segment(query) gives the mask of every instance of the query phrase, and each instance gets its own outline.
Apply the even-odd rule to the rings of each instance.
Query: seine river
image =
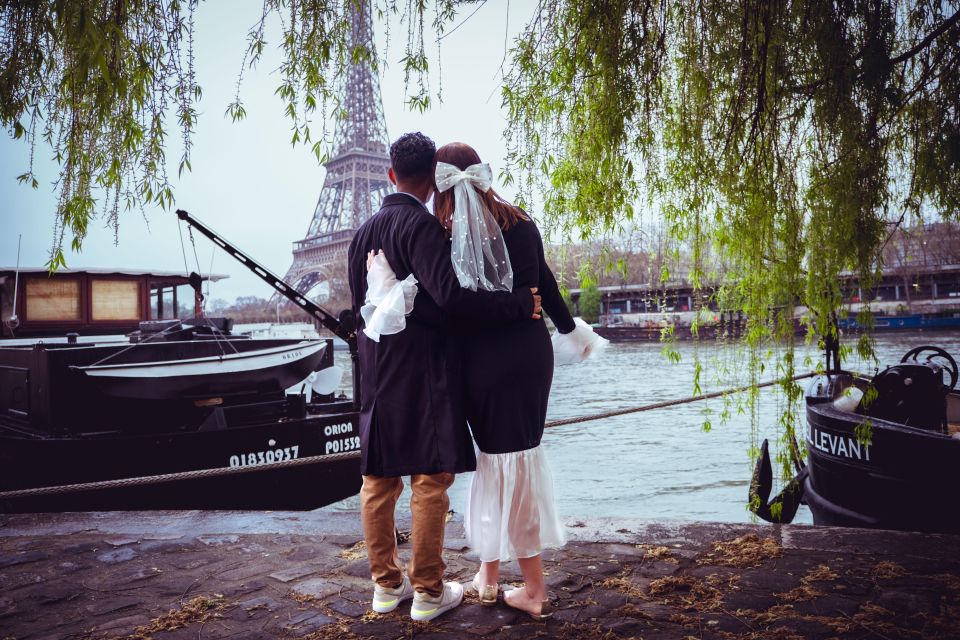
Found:
[[[586,518],[604,516],[748,522],[753,515],[745,508],[752,467],[749,456],[752,420],[748,410],[733,397],[729,403],[716,399],[617,417],[547,429],[543,440],[554,474],[558,505],[561,515]],[[661,343],[612,343],[600,358],[556,369],[547,421],[684,398],[693,395],[694,364],[699,358],[702,368],[700,387],[704,394],[748,384],[746,355],[732,347],[710,342],[678,342],[679,363],[665,358]],[[926,344],[938,345],[960,359],[960,332],[926,332],[877,334],[878,363],[858,361],[854,355],[844,363],[846,369],[869,373],[896,362],[911,348]],[[772,448],[783,400],[770,388],[761,391],[757,405],[758,442],[770,437]],[[450,491],[451,509],[463,513],[471,474],[461,474]],[[814,348],[799,347],[797,372],[813,370],[803,359],[823,359]],[[356,510],[359,500],[354,497],[327,508]],[[793,522],[812,523],[810,511],[803,505]],[[769,380],[777,376],[771,365],[759,380]],[[803,409],[799,413],[798,435],[803,433]],[[408,499],[407,493],[400,500],[405,510]],[[724,423],[721,416],[726,408],[729,415]],[[708,432],[703,429],[705,421],[712,423]],[[338,352],[338,362],[349,360]]]

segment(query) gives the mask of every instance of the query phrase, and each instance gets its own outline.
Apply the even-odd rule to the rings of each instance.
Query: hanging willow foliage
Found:
[[[190,170],[191,139],[197,120],[196,105],[203,95],[194,72],[194,16],[199,0],[1,0],[0,17],[0,122],[15,139],[24,138],[31,149],[30,164],[18,180],[38,187],[32,160],[38,143],[49,145],[60,168],[56,186],[59,197],[49,268],[64,266],[64,237],[69,232],[74,250],[79,250],[91,221],[99,212],[116,231],[121,211],[150,204],[169,207],[175,198],[165,159],[171,118],[175,118],[183,148],[177,171]],[[267,23],[274,18],[281,23],[280,47],[283,56],[277,93],[292,127],[291,142],[311,145],[318,159],[323,160],[327,114],[339,115],[336,88],[352,62],[367,60],[376,68],[379,61],[367,42],[351,37],[351,15],[359,10],[376,15],[399,14],[408,27],[402,60],[413,107],[424,109],[431,103],[425,37],[430,32],[440,35],[455,13],[453,0],[438,0],[427,23],[428,3],[420,0],[263,0],[261,17],[249,32],[235,100],[227,106],[227,115],[237,121],[247,114],[240,96],[243,70],[258,63],[267,47]],[[310,122],[319,109],[324,135],[312,136]]]
[[[882,268],[880,248],[903,220],[960,216],[960,2],[906,2],[895,0],[694,0],[544,0],[518,43],[504,95],[512,124],[508,132],[513,167],[526,189],[543,189],[547,214],[568,230],[588,235],[597,229],[614,229],[632,219],[638,202],[661,212],[673,238],[689,247],[693,266],[688,278],[697,289],[716,282],[720,304],[745,312],[752,381],[761,373],[766,349],[780,344],[776,375],[791,378],[796,372],[793,311],[802,306],[811,336],[831,336],[830,315],[841,307],[840,273],[857,274],[866,290]],[[787,399],[781,418],[784,446],[793,435],[800,387],[786,382],[782,389]],[[873,354],[869,337],[858,344],[862,356]]]
[[[73,248],[78,251],[96,210],[95,193],[101,196],[103,213],[116,226],[120,209],[151,202],[169,206],[173,197],[165,166],[166,114],[174,109],[185,140],[180,169],[189,168],[190,138],[197,118],[194,104],[202,94],[193,74],[193,3],[184,8],[177,2],[105,2],[62,0],[54,2],[4,2],[0,19],[0,117],[14,138],[26,138],[31,150],[30,167],[17,179],[38,187],[32,160],[38,140],[50,146],[61,169],[57,182],[59,199],[50,268],[64,265],[62,246],[65,231],[71,231]]]
[[[542,0],[516,44],[504,89],[511,163],[526,191],[542,191],[546,214],[566,230],[588,238],[599,230],[616,231],[645,209],[663,216],[672,238],[688,247],[694,264],[688,278],[700,291],[718,283],[721,305],[746,312],[749,371],[754,382],[763,371],[766,345],[782,345],[775,373],[787,378],[795,374],[793,311],[804,306],[811,336],[830,337],[829,315],[841,305],[840,273],[854,273],[867,288],[882,266],[880,247],[905,220],[960,215],[960,1],[821,0]],[[0,121],[14,137],[50,145],[60,165],[58,219],[50,266],[63,265],[63,234],[79,249],[98,204],[115,226],[122,210],[150,203],[170,206],[174,193],[166,172],[167,118],[174,113],[184,145],[179,170],[190,169],[190,142],[201,92],[193,71],[193,24],[197,0],[1,0],[0,15]],[[430,107],[426,42],[441,35],[465,0],[434,0],[412,0],[263,0],[262,18],[251,30],[243,68],[258,62],[267,46],[265,24],[273,17],[282,23],[279,95],[292,125],[292,142],[310,145],[321,160],[323,145],[309,130],[313,114],[337,113],[336,85],[352,61],[377,59],[365,45],[351,42],[349,12],[373,5],[378,16],[399,14],[406,31],[403,64],[414,109]],[[787,382],[782,416],[784,443],[792,437],[799,386]],[[226,114],[238,120],[246,114],[239,89]],[[19,179],[37,186],[32,164]],[[867,338],[858,347],[867,356],[872,348]]]

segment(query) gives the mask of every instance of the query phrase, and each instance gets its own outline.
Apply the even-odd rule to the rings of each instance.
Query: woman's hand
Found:
[[[542,307],[541,304],[541,296],[537,295],[538,287],[531,287],[530,290],[533,298],[534,304],[534,309],[531,318],[537,320],[541,318]]]

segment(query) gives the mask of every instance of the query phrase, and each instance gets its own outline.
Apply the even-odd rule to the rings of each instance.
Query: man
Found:
[[[386,196],[379,211],[359,228],[349,248],[349,277],[359,345],[361,407],[360,420],[362,491],[361,514],[374,588],[373,610],[382,613],[394,610],[402,600],[414,598],[410,616],[415,620],[430,620],[461,603],[464,591],[458,582],[444,582],[443,539],[449,502],[446,492],[456,473],[475,470],[476,460],[462,405],[459,349],[454,332],[458,322],[508,323],[539,317],[539,299],[535,289],[516,292],[474,292],[461,288],[451,264],[449,242],[441,225],[424,205],[432,194],[435,145],[429,138],[418,132],[404,135],[390,146],[391,166],[388,176],[399,192]],[[418,281],[418,291],[404,331],[372,341],[364,332],[360,309],[365,303],[368,252],[382,250],[400,281],[412,273]],[[412,559],[405,577],[398,560],[393,513],[406,475],[411,475]]]

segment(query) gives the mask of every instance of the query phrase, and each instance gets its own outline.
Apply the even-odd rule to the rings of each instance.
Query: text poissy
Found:
[[[808,432],[808,442],[816,449],[835,456],[851,459],[870,461],[870,445],[862,444],[852,437],[835,434],[817,429],[811,426]]]

